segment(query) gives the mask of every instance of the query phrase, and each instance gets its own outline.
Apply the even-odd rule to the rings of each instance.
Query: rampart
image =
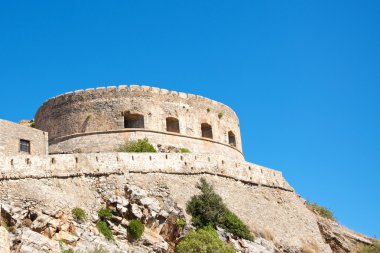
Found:
[[[224,160],[224,157],[217,155],[158,153],[93,153],[89,154],[71,154],[49,155],[32,155],[0,156],[0,181],[33,178],[37,179],[46,178],[57,178],[80,177],[92,176],[93,177],[117,174],[117,175],[137,173],[147,174],[152,173],[175,174],[189,175],[194,174],[206,174],[229,178],[249,184],[271,187],[289,191],[294,191],[283,177],[281,172],[247,162]]]
[[[123,85],[104,88],[81,90],[64,94],[48,100],[40,107],[35,116],[36,128],[49,132],[50,153],[95,152],[109,152],[114,150],[116,146],[130,140],[147,136],[150,142],[156,145],[168,145],[190,149],[194,153],[212,154],[217,153],[233,159],[243,160],[239,121],[234,111],[224,104],[200,96],[151,87],[134,85],[128,86]],[[139,116],[141,119],[128,125],[129,116],[133,122]],[[173,121],[175,126],[170,125]]]

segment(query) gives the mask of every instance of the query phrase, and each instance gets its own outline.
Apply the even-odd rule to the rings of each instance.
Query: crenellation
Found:
[[[139,85],[130,85],[129,90],[129,91],[133,92],[140,91],[141,90]]]

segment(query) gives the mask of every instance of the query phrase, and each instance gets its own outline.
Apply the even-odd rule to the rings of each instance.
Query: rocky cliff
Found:
[[[199,191],[195,186],[202,176],[212,185],[217,193],[222,197],[228,208],[239,216],[256,236],[256,240],[252,242],[240,239],[222,230],[218,231],[220,237],[234,246],[237,252],[351,252],[354,245],[358,243],[371,244],[369,238],[358,234],[320,217],[308,209],[303,201],[295,192],[282,189],[256,185],[216,175],[198,174],[176,174],[137,172],[107,175],[107,174],[58,177],[11,179],[2,179],[0,183],[2,224],[8,229],[0,228],[0,252],[68,252],[72,250],[76,252],[116,252],[173,252],[176,243],[191,229],[191,218],[185,211],[187,201]],[[95,228],[99,218],[97,212],[100,208],[108,206],[112,211],[114,216],[107,222],[114,235],[114,240],[108,240]],[[128,231],[128,225],[131,219],[140,219],[145,225],[145,230],[141,239],[133,240]],[[72,216],[72,209],[78,206],[87,212],[87,220],[79,221]],[[185,226],[177,224],[179,219],[187,221]]]

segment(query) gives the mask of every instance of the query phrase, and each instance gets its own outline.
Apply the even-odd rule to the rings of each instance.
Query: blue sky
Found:
[[[331,209],[341,224],[371,236],[380,236],[380,203],[379,199],[380,157],[380,1],[321,0],[309,1],[263,1],[179,1],[93,1],[0,1],[0,118],[16,121],[33,117],[36,110],[47,98],[69,91],[93,87],[136,83],[202,95],[222,102],[232,107],[240,118],[244,151],[246,160],[280,170],[300,195]]]

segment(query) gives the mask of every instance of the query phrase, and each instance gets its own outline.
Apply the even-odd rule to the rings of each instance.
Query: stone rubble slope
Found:
[[[90,252],[98,248],[105,249],[109,252],[174,252],[175,245],[192,227],[188,225],[183,227],[176,224],[179,218],[186,220],[186,224],[190,224],[189,217],[185,215],[184,210],[178,206],[169,195],[165,187],[160,188],[152,194],[134,185],[126,184],[124,195],[109,195],[103,197],[104,205],[112,211],[113,217],[107,222],[115,237],[114,241],[107,241],[96,229],[96,223],[99,219],[92,209],[86,220],[82,222],[73,218],[67,210],[56,209],[55,211],[31,208],[28,201],[25,206],[16,207],[3,204],[1,211],[2,218],[10,227],[11,233],[6,232],[4,227],[0,227],[1,253],[18,252],[22,253],[59,252],[70,249],[76,252]],[[273,243],[260,238],[253,242],[237,238],[233,235],[221,229],[217,229],[221,239],[233,245],[237,252],[252,253],[271,253],[276,251]],[[131,219],[139,219],[146,227],[140,240],[133,240],[128,232],[128,224]]]

